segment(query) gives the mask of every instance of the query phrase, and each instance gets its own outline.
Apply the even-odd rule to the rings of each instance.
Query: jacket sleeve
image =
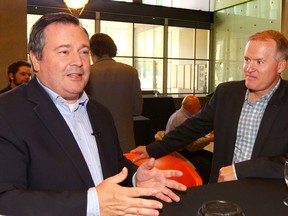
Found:
[[[242,162],[235,164],[235,168],[237,177],[238,179],[249,178],[262,178],[283,179],[284,177],[284,164],[286,159],[287,161],[288,157],[288,153],[285,154],[271,157],[267,157],[257,158]]]
[[[150,157],[158,158],[171,153],[191,143],[199,138],[204,136],[213,130],[213,103],[207,103],[202,109],[202,110],[195,115],[189,118],[173,130],[166,134],[165,135],[162,141],[156,141],[146,146],[147,151]]]

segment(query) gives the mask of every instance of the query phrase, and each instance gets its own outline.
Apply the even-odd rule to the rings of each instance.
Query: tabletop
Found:
[[[288,207],[283,204],[283,199],[288,195],[288,191],[283,180],[255,179],[246,179],[244,180],[240,180],[228,182],[209,184],[197,187],[190,188],[185,192],[177,192],[181,199],[180,203],[164,203],[164,206],[160,214],[162,216],[197,216],[198,209],[202,206],[203,203],[213,200],[222,200],[235,203],[239,205],[246,216],[288,216]]]

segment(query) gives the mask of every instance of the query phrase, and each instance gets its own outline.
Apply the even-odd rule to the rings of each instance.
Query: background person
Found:
[[[205,137],[205,136],[200,138],[193,142],[187,145],[182,149],[178,150],[178,154],[179,153],[191,162],[201,177],[204,184],[208,183],[211,167],[212,156],[213,156],[212,152],[203,149],[206,145],[210,144],[211,137],[210,135]],[[196,96],[188,95],[182,101],[181,108],[171,115],[167,123],[165,133],[166,134],[173,130],[187,119],[191,117],[197,113],[201,109],[201,105],[199,100]]]
[[[181,175],[181,171],[171,170],[159,170],[154,167],[156,161],[152,159],[138,168],[124,157],[118,142],[117,134],[112,117],[108,110],[102,105],[88,96],[83,90],[90,74],[90,54],[89,39],[86,31],[81,27],[77,18],[67,13],[44,14],[34,25],[31,32],[28,47],[30,56],[36,75],[27,85],[21,85],[14,90],[0,96],[0,214],[7,215],[107,215],[159,215],[158,209],[162,208],[162,203],[157,200],[140,198],[144,196],[154,196],[166,202],[179,201],[179,197],[170,189],[186,190],[185,186],[167,178]],[[122,187],[134,185],[139,187]]]
[[[17,61],[8,66],[7,72],[9,80],[9,85],[6,87],[0,90],[0,94],[10,90],[22,84],[22,83],[26,83],[30,80],[31,76],[31,64],[25,61]]]
[[[96,33],[90,38],[91,54],[94,65],[91,66],[91,74],[87,85],[85,91],[103,105],[106,106],[113,116],[118,134],[120,145],[123,151],[124,152],[128,152],[136,147],[135,143],[133,125],[133,116],[141,115],[143,102],[141,91],[140,82],[137,70],[129,65],[117,62],[113,59],[116,56],[117,48],[113,40],[109,35],[101,33]]]
[[[288,50],[288,41],[281,33],[273,30],[258,32],[249,37],[244,52],[244,63],[243,65],[245,80],[223,83],[218,86],[212,97],[199,113],[188,119],[177,128],[166,135],[161,142],[155,142],[145,147],[143,146],[136,148],[133,152],[143,153],[139,158],[154,157],[158,158],[179,148],[214,130],[214,148],[212,166],[210,177],[210,182],[219,182],[247,178],[283,178],[283,168],[284,162],[288,157],[288,117],[287,113],[288,107],[288,82],[281,79],[281,73],[287,68]]]

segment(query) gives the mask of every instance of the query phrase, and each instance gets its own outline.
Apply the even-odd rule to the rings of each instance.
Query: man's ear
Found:
[[[10,80],[14,80],[14,75],[11,71],[10,73],[9,71],[8,76]]]
[[[280,61],[279,60],[278,67],[278,73],[281,74],[286,68],[287,64],[287,60],[283,59]]]
[[[32,63],[34,71],[37,72],[41,69],[40,68],[39,60],[36,55],[36,54],[31,51],[30,50],[29,56],[30,54],[30,59]]]

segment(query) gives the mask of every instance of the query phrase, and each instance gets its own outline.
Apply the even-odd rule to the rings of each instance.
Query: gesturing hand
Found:
[[[161,202],[151,199],[137,198],[143,196],[155,196],[160,193],[160,189],[155,188],[127,187],[123,187],[117,184],[124,180],[127,176],[128,172],[126,166],[120,173],[105,180],[100,184],[96,188],[98,196],[100,209],[100,215],[103,216],[126,215],[144,215],[155,216],[160,214],[157,209],[161,209],[163,206]]]
[[[176,170],[160,170],[154,167],[155,163],[155,159],[151,158],[146,162],[141,165],[138,169],[136,175],[136,185],[140,187],[142,187],[154,189],[160,191],[156,193],[156,197],[166,202],[172,202],[172,199],[173,200],[177,202],[181,199],[170,189],[175,189],[177,190],[184,191],[188,188],[186,186],[174,180],[168,178],[173,177],[182,176],[183,172]]]

